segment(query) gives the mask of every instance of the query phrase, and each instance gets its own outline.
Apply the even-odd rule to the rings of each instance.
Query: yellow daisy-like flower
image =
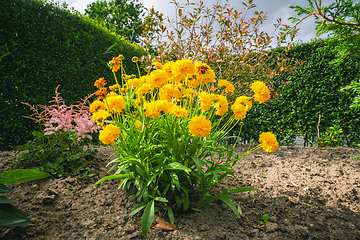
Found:
[[[241,96],[236,99],[234,104],[231,107],[235,115],[235,119],[238,120],[243,120],[246,116],[247,111],[252,107],[252,105],[251,98],[250,98],[246,96]]]
[[[229,104],[227,98],[225,96],[221,95],[215,95],[214,97],[214,101],[218,102],[217,103],[215,106],[216,110],[217,108],[216,114],[220,116],[224,115],[227,112]]]
[[[154,88],[159,88],[163,86],[168,83],[168,79],[169,79],[168,75],[164,70],[160,69],[159,69],[150,73],[150,74],[146,80],[151,86],[152,90]]]
[[[181,84],[175,85],[171,84],[167,84],[160,89],[160,94],[161,98],[166,100],[171,103],[173,98],[178,99],[180,99],[182,94],[182,86]]]
[[[146,110],[144,114],[149,117],[151,118],[155,118],[159,116],[160,116],[160,112],[162,111],[166,113],[169,113],[170,107],[171,107],[169,102],[165,100],[158,100],[153,102],[145,103],[144,106],[145,110]]]
[[[192,74],[196,72],[196,70],[192,60],[188,59],[180,59],[182,60],[177,60],[171,67],[171,71],[175,76],[179,76],[181,78],[186,78],[184,77],[188,74]]]
[[[195,66],[197,70],[197,75],[199,79],[200,80],[204,83],[206,84],[211,83],[215,81],[215,74],[213,70],[205,63],[197,62],[195,62]]]
[[[138,120],[136,120],[135,125],[135,126],[138,130],[142,130],[142,122]]]
[[[260,133],[260,137],[259,141],[263,150],[270,153],[275,151],[278,149],[279,145],[275,136],[275,135],[270,132],[265,132],[261,134]]]
[[[91,113],[94,113],[100,110],[105,110],[106,108],[105,104],[102,101],[96,100],[93,102],[92,102],[89,109]]]
[[[107,108],[109,112],[114,113],[121,113],[125,108],[125,102],[122,96],[110,94],[106,97]]]
[[[114,144],[117,139],[119,138],[120,134],[120,129],[114,124],[110,124],[103,127],[103,129],[99,131],[99,139],[102,143],[107,144]]]
[[[95,81],[94,86],[96,86],[98,88],[104,87],[106,84],[106,80],[103,78],[99,78],[99,79]]]
[[[129,79],[127,82],[127,86],[129,90],[130,87],[131,89],[135,89],[140,86],[143,82],[144,79],[134,78],[133,79]]]
[[[204,91],[199,94],[199,97],[201,101],[201,110],[204,111],[208,111],[210,109],[213,99],[214,95],[206,92]]]
[[[171,113],[179,117],[184,117],[182,118],[188,119],[188,113],[187,109],[182,107],[178,105],[172,105],[170,109],[169,113]]]
[[[252,89],[254,92],[254,100],[260,102],[258,103],[263,103],[267,101],[268,100],[270,96],[270,92],[268,88],[265,83],[264,83],[260,81],[255,81],[255,82],[251,84],[250,89]]]
[[[139,97],[143,96],[143,95],[148,93],[151,89],[151,85],[150,83],[146,83],[146,82],[142,84],[136,91],[136,95]]]
[[[160,63],[156,61],[151,64],[153,65],[158,69],[162,69],[163,67],[164,66]]]
[[[223,86],[225,87],[225,91],[226,93],[233,92],[234,92],[235,88],[229,81],[225,80],[219,80],[218,82],[218,86]]]
[[[196,116],[192,118],[189,123],[189,131],[193,136],[200,137],[205,137],[209,135],[211,133],[212,125],[211,121],[210,121],[204,116]]]
[[[92,117],[92,121],[95,121],[97,125],[103,125],[105,120],[112,115],[107,111],[102,109],[100,110],[96,111],[98,112],[93,113]]]

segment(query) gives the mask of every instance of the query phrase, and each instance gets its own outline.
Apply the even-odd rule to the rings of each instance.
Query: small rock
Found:
[[[278,230],[279,226],[278,228],[278,224],[269,222],[267,222],[265,226],[266,228],[266,232],[272,232]]]
[[[259,229],[255,229],[251,230],[251,233],[255,233],[259,232]]]

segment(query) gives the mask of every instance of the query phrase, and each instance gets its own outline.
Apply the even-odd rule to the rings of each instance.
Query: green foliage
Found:
[[[90,172],[92,169],[93,161],[97,151],[96,149],[88,149],[85,151],[83,147],[77,143],[77,136],[73,133],[69,131],[57,133],[46,137],[42,131],[34,131],[33,133],[34,139],[25,144],[15,147],[14,150],[16,153],[14,157],[14,161],[11,167],[18,167],[29,168],[46,172],[58,177],[73,175],[82,177],[91,176]],[[61,143],[58,139],[61,138]]]
[[[70,11],[54,3],[45,2],[40,0],[4,0],[0,6],[0,61],[0,86],[2,90],[0,94],[0,145],[3,150],[24,143],[32,138],[31,133],[38,128],[33,122],[22,117],[30,114],[30,111],[19,102],[44,104],[50,99],[55,88],[59,83],[62,87],[62,95],[70,105],[91,92],[96,88],[89,83],[100,77],[109,78],[113,77],[108,70],[107,63],[113,55],[117,55],[121,52],[129,56],[124,62],[129,74],[138,72],[131,62],[131,56],[143,56],[143,51],[138,47],[109,32],[106,28],[98,26],[93,20],[82,16],[78,13]]]
[[[335,125],[326,130],[326,133],[319,137],[317,142],[316,143],[317,146],[322,147],[326,147],[324,146],[331,147],[341,147],[345,143],[340,137],[343,132],[340,126],[335,124]]]
[[[33,134],[35,138],[26,144],[13,148],[16,152],[14,166],[18,166],[28,168],[32,168],[47,172],[60,177],[64,175],[68,176],[70,174],[82,176],[90,176],[89,171],[91,170],[90,163],[97,151],[96,149],[91,149],[87,146],[92,138],[91,133],[95,133],[100,129],[92,120],[89,112],[88,101],[89,96],[76,105],[67,106],[64,101],[59,95],[57,87],[55,93],[55,97],[50,106],[40,105],[32,105],[25,103],[34,113],[29,118],[33,120],[40,125],[41,131],[34,131]],[[25,153],[21,152],[27,150]]]
[[[122,36],[126,38],[131,42],[139,42],[139,37],[143,30],[142,26],[141,28],[142,20],[143,5],[136,0],[113,0],[109,1],[103,0],[98,0],[90,4],[89,4],[85,10],[85,16],[98,20],[102,24],[111,31]]]
[[[323,48],[327,41],[315,41],[307,44],[301,44],[293,48],[288,52],[287,57],[301,61],[306,61],[302,68],[298,69],[293,73],[286,76],[280,79],[274,79],[273,92],[277,92],[279,97],[275,98],[266,105],[253,105],[252,111],[248,113],[242,129],[243,139],[248,141],[252,140],[256,140],[259,133],[265,131],[270,131],[274,133],[281,144],[292,144],[297,136],[302,135],[305,139],[305,143],[310,141],[315,142],[318,136],[318,128],[321,135],[335,123],[340,126],[343,131],[341,138],[346,141],[348,146],[352,146],[360,141],[360,130],[358,127],[360,124],[360,113],[352,111],[349,108],[355,95],[353,92],[349,92],[341,91],[340,89],[359,77],[359,70],[350,56],[340,63],[336,65],[331,63],[336,56],[335,52],[327,51]],[[321,114],[321,121],[318,127],[319,118],[319,114]],[[285,83],[285,87],[278,87]]]
[[[328,44],[327,49],[330,50],[333,48],[338,52],[337,61],[342,61],[347,55],[354,55],[360,58],[360,40],[359,36],[360,32],[360,2],[351,0],[338,0],[326,6],[322,5],[321,0],[308,0],[308,6],[302,7],[298,5],[290,7],[294,9],[298,16],[305,16],[300,19],[296,17],[289,18],[298,24],[310,16],[315,16],[316,30],[318,36],[325,33],[329,33],[331,37],[326,40]]]
[[[7,199],[4,195],[0,195],[0,227],[8,227],[19,226],[23,227],[25,226],[34,225],[34,223],[30,221],[24,213],[24,212],[12,205],[17,202]],[[10,189],[5,185],[24,182],[46,178],[51,176],[50,174],[33,170],[27,169],[17,169],[11,170],[0,174],[0,193],[5,193],[14,192],[16,191]]]

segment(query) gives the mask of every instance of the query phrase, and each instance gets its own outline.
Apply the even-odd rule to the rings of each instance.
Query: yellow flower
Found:
[[[148,93],[151,89],[151,84],[145,82],[145,83],[142,84],[136,91],[136,95],[139,97],[143,96],[143,95]]]
[[[143,82],[144,78],[132,78],[134,79],[129,79],[127,82],[127,87],[130,88],[135,89],[140,86]]]
[[[164,66],[160,63],[156,61],[151,64],[153,65],[158,69],[162,69],[163,67]]]
[[[145,103],[144,106],[145,110],[146,110],[144,114],[149,117],[151,118],[155,118],[159,116],[160,116],[160,112],[162,111],[166,113],[169,113],[170,107],[170,103],[165,100],[158,100],[153,102]]]
[[[179,117],[184,117],[182,118],[188,119],[188,113],[187,109],[182,107],[178,105],[172,105],[170,109],[169,113],[171,113]]]
[[[168,83],[168,79],[169,79],[168,75],[164,70],[158,69],[159,70],[152,71],[148,77],[147,77],[146,81],[150,84],[152,89],[155,88],[159,88],[163,86]]]
[[[214,97],[214,101],[218,102],[217,103],[215,106],[216,110],[217,108],[216,114],[220,116],[224,115],[227,112],[229,104],[227,98],[225,96],[221,95],[215,95]]]
[[[99,133],[99,139],[102,143],[107,144],[114,144],[117,139],[119,138],[120,134],[120,129],[114,124],[110,124],[103,127],[103,128]]]
[[[212,125],[211,121],[210,121],[204,116],[194,116],[189,123],[189,132],[194,136],[201,137],[205,137],[209,135],[211,133]]]
[[[254,100],[260,102],[258,103],[263,103],[267,101],[268,100],[270,96],[270,92],[265,83],[264,83],[260,81],[255,81],[255,82],[251,84],[250,89],[252,89],[254,92]]]
[[[90,108],[91,109],[89,109],[91,113],[94,113],[100,110],[104,110],[106,109],[105,105],[102,101],[96,100],[92,103],[91,102]]]
[[[233,92],[234,92],[235,88],[229,81],[225,80],[219,80],[218,82],[218,86],[223,86],[225,87],[225,91],[226,93]]]
[[[211,86],[210,91],[214,92],[215,90],[216,92],[216,87],[215,86]]]
[[[92,121],[95,121],[97,125],[102,125],[104,124],[104,120],[108,119],[107,118],[111,116],[111,114],[105,110],[102,109],[98,111],[94,113],[93,113],[92,117]]]
[[[117,72],[120,68],[120,64],[119,63],[121,59],[119,58],[121,57],[112,57],[114,58],[110,61],[109,62],[110,70],[111,68],[113,72]]]
[[[167,84],[160,89],[160,94],[161,98],[166,100],[171,103],[173,98],[177,99],[181,98],[182,92],[182,86],[181,84],[175,85],[171,84]]]
[[[98,88],[104,87],[106,84],[106,80],[103,78],[99,78],[99,79],[95,81],[94,86],[96,86]]]
[[[243,120],[246,116],[247,111],[252,107],[252,105],[251,98],[250,98],[246,96],[241,96],[236,99],[234,104],[231,107],[235,115],[235,119],[238,120]]]
[[[185,85],[188,87],[192,88],[196,88],[200,85],[201,81],[201,80],[197,74],[188,74],[185,79]]]
[[[210,83],[215,81],[215,74],[213,70],[205,63],[197,62],[195,62],[195,66],[197,69],[197,74],[199,79],[205,84]]]
[[[201,109],[202,111],[206,111],[210,109],[213,99],[213,96],[215,95],[205,92],[206,91],[199,93],[199,97],[201,101]]]
[[[270,132],[265,132],[261,134],[260,133],[260,137],[259,141],[263,150],[270,153],[275,151],[278,149],[279,145],[275,136],[275,135]]]
[[[192,60],[188,59],[180,59],[182,60],[177,60],[171,67],[171,71],[173,75],[177,76],[180,78],[185,78],[186,75],[189,74],[195,73],[196,71],[195,67]]]
[[[125,102],[122,96],[110,94],[106,97],[107,108],[109,112],[114,113],[121,113],[125,108]]]
[[[109,89],[112,91],[114,91],[115,89],[119,89],[120,87],[120,85],[119,84],[115,84],[111,86],[109,86]]]
[[[135,125],[135,126],[138,130],[142,130],[142,122],[138,120],[136,120]]]

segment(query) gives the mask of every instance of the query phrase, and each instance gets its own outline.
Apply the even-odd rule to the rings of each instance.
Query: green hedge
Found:
[[[36,127],[33,121],[24,118],[21,116],[31,114],[28,108],[20,103],[27,102],[31,104],[47,104],[53,97],[56,86],[60,84],[59,92],[69,106],[97,89],[93,85],[95,80],[101,77],[110,80],[114,79],[112,73],[107,66],[107,62],[122,53],[125,57],[124,64],[129,74],[137,73],[136,66],[130,61],[133,56],[141,56],[145,53],[136,45],[132,44],[109,32],[104,28],[96,25],[93,21],[54,3],[49,3],[39,0],[8,0],[2,2],[0,6],[0,85],[1,89],[0,114],[0,145],[2,150],[24,143],[30,138],[31,133]]]
[[[352,58],[348,58],[338,65],[331,62],[336,59],[336,55],[323,49],[326,43],[323,41],[312,41],[314,42],[298,45],[289,52],[287,56],[293,60],[297,59],[301,62],[306,61],[303,67],[296,70],[295,73],[285,76],[281,79],[275,79],[275,87],[288,82],[284,88],[274,89],[276,91],[280,91],[281,97],[264,104],[255,104],[252,109],[248,112],[242,132],[243,139],[248,141],[252,139],[257,140],[260,132],[267,131],[271,131],[275,133],[282,144],[292,144],[296,136],[302,135],[305,139],[305,143],[309,141],[314,142],[317,138],[317,128],[319,120],[319,114],[321,114],[321,119],[319,127],[320,135],[325,133],[327,129],[336,123],[340,125],[344,132],[343,138],[347,141],[348,147],[360,142],[360,111],[357,112],[349,108],[355,96],[355,93],[340,91],[341,88],[347,85],[352,81],[360,79],[360,70],[355,63],[360,60]]]

